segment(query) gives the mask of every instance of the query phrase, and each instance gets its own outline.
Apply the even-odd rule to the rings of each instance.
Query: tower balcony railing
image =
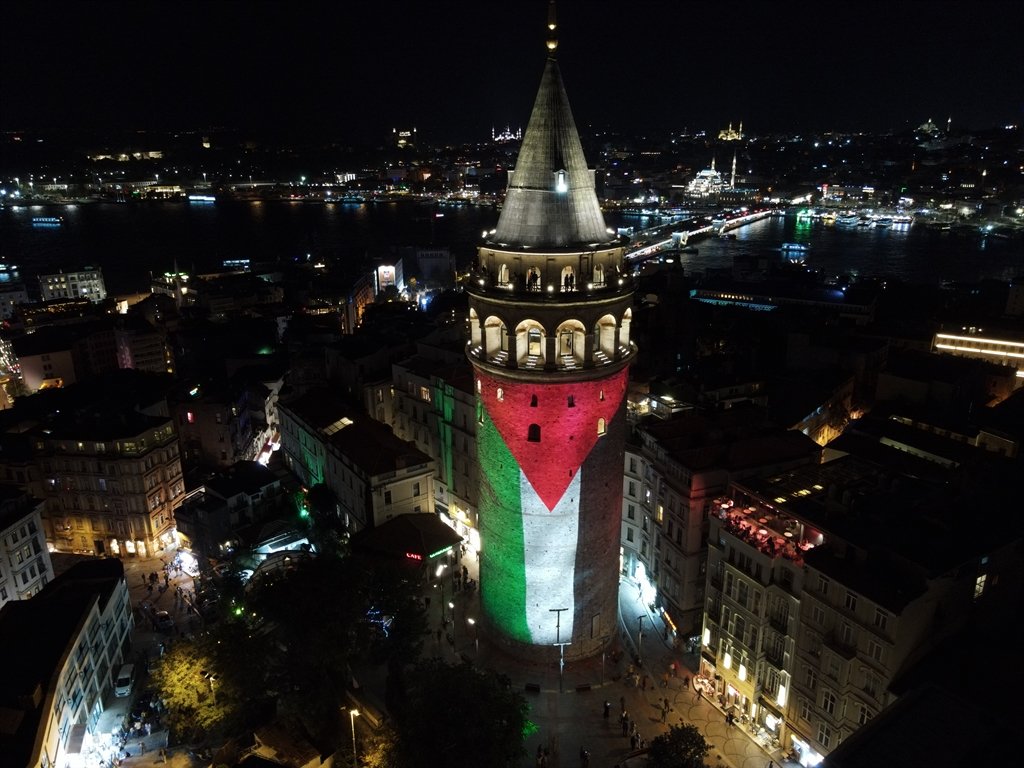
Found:
[[[509,366],[509,356],[507,350],[499,350],[486,354],[481,344],[474,344],[468,347],[469,356],[486,363],[500,367],[512,367],[522,370],[531,370],[540,371],[551,370],[541,355],[529,354],[519,359],[515,366]],[[632,345],[619,345],[619,355],[615,358],[601,350],[594,350],[592,364],[587,365],[583,359],[573,354],[560,354],[555,361],[554,370],[563,371],[574,371],[592,367],[598,368],[615,364],[629,358],[635,349]]]
[[[503,280],[485,270],[476,269],[471,271],[466,286],[467,291],[475,295],[498,299],[509,299],[517,301],[559,303],[592,299],[605,299],[630,294],[635,290],[635,282],[631,273],[621,272],[606,276],[601,280],[545,280],[539,278],[531,281],[523,277]]]

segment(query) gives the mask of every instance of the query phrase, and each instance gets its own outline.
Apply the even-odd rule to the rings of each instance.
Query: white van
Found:
[[[130,695],[134,684],[135,679],[134,664],[128,663],[122,665],[116,676],[114,692],[117,697],[124,697]]]

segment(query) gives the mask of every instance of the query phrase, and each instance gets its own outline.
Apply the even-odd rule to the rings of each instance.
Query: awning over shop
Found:
[[[784,714],[779,706],[775,702],[764,696],[759,696],[759,704],[768,710],[777,717],[784,720]]]
[[[462,537],[436,515],[428,513],[411,513],[398,516],[374,528],[358,532],[352,538],[353,549],[358,552],[380,555],[422,563],[445,553],[462,542]]]

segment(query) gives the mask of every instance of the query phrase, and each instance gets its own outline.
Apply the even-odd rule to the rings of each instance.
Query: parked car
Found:
[[[115,679],[115,695],[118,697],[125,697],[130,695],[135,682],[135,669],[134,664],[126,663],[121,666]]]
[[[155,619],[157,629],[162,632],[173,632],[175,625],[174,620],[166,610],[161,610],[156,612],[154,617]]]

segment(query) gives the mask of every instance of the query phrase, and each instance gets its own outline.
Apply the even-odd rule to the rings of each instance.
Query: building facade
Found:
[[[354,409],[327,390],[317,389],[280,402],[278,408],[281,426],[281,448],[285,465],[307,490],[321,483],[333,492],[337,504],[336,513],[353,534],[404,513],[434,512],[433,491],[434,461],[413,444],[401,439],[392,432],[391,428]]]
[[[107,294],[103,277],[101,270],[86,266],[83,270],[76,272],[39,275],[41,297],[44,302],[62,299],[87,299],[97,304],[106,299]]]
[[[1019,534],[996,530],[966,531],[945,521],[956,520],[964,502],[946,486],[920,480],[921,473],[907,474],[893,460],[893,467],[847,455],[824,463],[732,481],[728,494],[713,500],[708,539],[707,600],[698,685],[723,708],[731,711],[765,745],[792,751],[801,765],[814,765],[898,699],[920,674],[916,666],[948,638],[970,627],[968,621],[1000,591],[993,586],[1020,582]],[[959,669],[960,660],[941,659],[941,666]]]
[[[32,491],[45,501],[44,523],[48,545],[57,551],[93,554],[152,556],[174,543],[174,510],[185,494],[177,436],[170,418],[130,412],[99,427],[87,418],[70,420],[59,429],[38,429],[30,437],[38,478]]]
[[[110,733],[101,731],[99,725],[106,695],[111,691],[116,673],[128,654],[133,623],[132,608],[122,562],[114,557],[82,561],[51,582],[31,600],[8,602],[0,611],[0,645],[12,661],[0,680],[0,699],[5,715],[5,727],[0,730],[0,763],[31,768],[76,768],[84,765],[109,764],[115,752]]]
[[[394,431],[400,438],[413,441],[419,449],[434,459],[436,471],[434,479],[434,509],[463,539],[474,552],[479,552],[478,507],[479,477],[476,444],[476,399],[473,387],[473,376],[460,345],[458,353],[441,346],[419,343],[416,355],[393,365],[393,383],[390,389],[392,408],[386,409],[381,402],[376,409],[382,414],[391,411]],[[381,387],[374,387],[374,391],[383,393]]]
[[[480,477],[481,603],[485,625],[496,641],[525,658],[549,659],[552,644],[559,644],[567,659],[601,654],[617,631],[619,527],[628,368],[637,351],[629,336],[633,285],[622,267],[625,243],[606,228],[555,57],[554,19],[550,19],[546,67],[497,226],[478,250],[478,265],[468,285],[470,336],[466,351],[473,369],[477,403],[477,448]]]
[[[45,541],[41,516],[42,502],[32,497],[16,486],[0,484],[0,607],[10,600],[28,599],[39,592],[55,576]]]

